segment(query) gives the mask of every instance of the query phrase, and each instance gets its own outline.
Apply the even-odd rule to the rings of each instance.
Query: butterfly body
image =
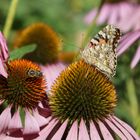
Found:
[[[99,31],[99,33],[95,35],[96,36],[92,39],[91,40],[87,47],[85,47],[83,51],[81,53],[81,57],[88,63],[95,66],[101,71],[107,75],[112,76],[114,76],[116,71],[117,60],[116,51],[116,47],[118,46],[118,42],[120,38],[120,30],[111,25],[107,25],[103,30]]]

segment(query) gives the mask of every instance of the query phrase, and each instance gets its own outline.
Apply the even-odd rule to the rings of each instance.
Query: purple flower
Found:
[[[132,44],[135,44],[133,43],[140,39],[140,30],[136,30],[138,31],[134,31],[129,33],[125,35],[121,38],[119,47],[117,49],[117,55],[119,56],[123,53],[130,47],[131,47]],[[134,56],[131,63],[131,68],[134,68],[136,66],[140,59],[140,47],[139,45]]]
[[[140,6],[139,4],[129,3],[131,2],[126,2],[122,1],[124,2],[112,3],[104,3],[99,11],[99,13],[97,9],[94,9],[86,15],[85,20],[85,22],[89,24],[90,23],[93,21],[97,14],[98,12],[99,16],[98,14],[97,20],[97,24],[101,24],[105,23],[112,24],[118,27],[124,32],[126,32],[132,30],[136,30],[140,28],[140,22],[139,24],[140,18]]]
[[[49,140],[49,139],[54,140],[62,140],[60,139],[69,140],[81,140],[108,139],[113,140],[118,137],[121,139],[125,140],[129,139],[134,140],[139,140],[139,138],[133,129],[126,123],[122,121],[114,115],[113,111],[116,105],[116,93],[115,88],[111,81],[107,77],[107,76],[94,67],[86,63],[82,59],[70,65],[64,70],[61,73],[57,78],[51,87],[49,97],[49,105],[51,113],[47,118],[47,125],[39,132],[39,136],[34,140],[40,140],[44,139]]]

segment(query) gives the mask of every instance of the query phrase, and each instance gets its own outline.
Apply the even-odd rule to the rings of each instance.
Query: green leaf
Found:
[[[10,60],[18,59],[22,58],[25,54],[32,52],[36,49],[37,46],[34,44],[30,44],[32,45],[27,45],[20,48],[18,48],[10,52]]]

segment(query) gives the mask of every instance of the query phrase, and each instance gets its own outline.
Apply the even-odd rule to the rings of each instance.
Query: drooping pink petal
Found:
[[[131,18],[133,16],[135,12],[136,6],[131,3],[125,2],[121,2],[123,3],[120,3],[121,8],[120,6],[120,13],[119,11],[120,15],[120,20],[118,24],[117,24],[120,29],[124,32],[127,32],[131,30],[131,24],[133,24],[133,22],[134,21],[130,20],[130,16]],[[125,12],[124,10],[125,8]]]
[[[33,117],[29,111],[30,110],[25,110],[25,126],[23,130],[23,134],[26,135],[31,134],[35,134],[39,133],[40,130],[39,125],[35,118]]]
[[[100,137],[98,132],[93,122],[91,120],[90,125],[90,136],[92,140],[101,140],[101,137]]]
[[[120,55],[130,47],[136,40],[140,38],[140,31],[136,31],[134,32],[131,34],[129,34],[131,35],[127,37],[129,38],[126,38],[122,41],[121,42],[118,48],[117,49],[117,55],[119,56]]]
[[[140,60],[140,45],[137,49],[135,54],[132,60],[131,64],[131,68],[134,68]]]
[[[0,134],[4,133],[8,127],[9,122],[10,124],[11,116],[11,106],[9,106],[1,113],[0,118]]]
[[[112,136],[106,126],[100,121],[98,122],[100,129],[100,130],[102,134],[104,139],[107,140],[114,140]]]
[[[8,50],[7,46],[6,41],[2,33],[0,31],[0,74],[1,74],[6,77],[7,77],[7,75],[5,63],[6,62],[8,61],[9,53],[8,55]]]
[[[9,56],[8,50],[7,46],[6,41],[2,33],[0,31],[0,57],[3,61],[3,62],[7,61],[7,60]]]
[[[123,27],[124,29],[125,30],[127,31],[131,29],[134,29],[136,24],[139,23],[139,20],[140,20],[140,7],[137,8],[136,6],[135,9],[133,10],[133,13],[130,15],[129,16],[128,19],[124,22],[127,25]],[[131,20],[129,20],[131,15]],[[134,13],[135,13],[135,14]],[[129,21],[129,22],[128,22]]]
[[[78,124],[76,120],[72,125],[68,133],[68,135],[66,139],[67,140],[74,140],[72,139],[79,140],[77,139],[78,137]]]
[[[3,61],[0,59],[0,74],[4,76],[5,77],[7,77],[7,73],[5,69]]]
[[[108,125],[114,132],[115,133],[123,140],[127,140],[127,139],[123,133],[122,134],[121,130],[116,127],[110,120],[107,119],[105,120]]]
[[[89,139],[89,135],[87,129],[87,128],[83,119],[82,119],[80,123],[79,130],[79,139],[77,140],[91,140]]]
[[[120,9],[119,5],[112,4],[112,6],[110,6],[110,12],[111,10],[110,15],[108,19],[108,23],[111,24],[116,25],[117,22],[119,17],[118,18],[119,14],[118,16],[118,10]]]
[[[62,137],[66,128],[68,124],[68,120],[66,120],[61,126],[51,139],[52,140],[59,140],[60,139],[61,140]]]
[[[33,114],[35,118],[38,123],[39,127],[41,127],[47,124],[47,119],[39,114],[38,110],[37,109],[33,111]]]
[[[42,130],[41,130],[39,134],[40,136],[35,139],[36,140],[45,140],[48,136],[50,133],[54,128],[57,124],[58,122],[58,120],[54,119],[52,119],[46,127]]]
[[[132,140],[136,139],[134,140],[140,140],[140,139],[137,135],[135,131],[127,124],[116,117],[115,116],[111,116],[113,117],[110,117],[112,122],[117,126],[115,127],[117,127],[124,133],[122,134],[126,134],[124,135],[128,138],[126,139]]]
[[[56,63],[58,64],[53,64],[45,66],[41,66],[43,72],[46,78],[47,82],[48,90],[50,90],[52,84],[59,75],[61,71],[65,69],[66,67],[67,66],[62,63]]]
[[[120,11],[119,12],[121,21],[120,19],[121,22],[124,18],[125,21],[127,17],[129,17],[130,14],[133,13],[134,7],[135,6],[131,3],[127,2],[122,2],[118,5],[120,5]],[[124,10],[125,8],[125,12]]]
[[[19,109],[17,109],[17,110],[14,114],[8,126],[8,128],[10,131],[11,132],[15,131],[19,129],[22,129],[22,124],[20,116]]]
[[[105,23],[110,15],[110,11],[111,13],[110,8],[110,4],[104,4],[100,11],[97,21],[98,24],[102,24]]]

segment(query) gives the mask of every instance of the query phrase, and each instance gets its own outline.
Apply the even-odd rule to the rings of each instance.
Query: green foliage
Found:
[[[14,49],[14,50],[10,52],[10,60],[18,59],[22,58],[25,54],[29,53],[35,50],[37,46],[34,44],[30,45],[27,45],[20,48]]]

